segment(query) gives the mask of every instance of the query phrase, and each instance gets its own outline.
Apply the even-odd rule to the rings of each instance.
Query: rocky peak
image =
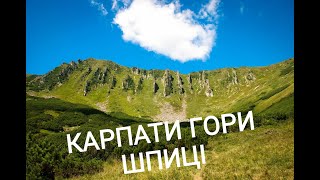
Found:
[[[173,78],[171,74],[170,75],[169,70],[165,70],[165,72],[162,78],[163,86],[164,84],[164,89],[163,93],[165,97],[171,94],[172,92],[173,94],[173,83],[172,85]]]

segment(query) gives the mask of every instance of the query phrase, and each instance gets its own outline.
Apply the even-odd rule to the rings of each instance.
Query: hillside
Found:
[[[117,176],[121,179],[167,179],[171,178],[196,179],[210,179],[214,177],[221,179],[272,179],[279,178],[290,179],[293,175],[293,133],[294,125],[293,121],[294,103],[294,60],[290,59],[274,65],[263,67],[251,67],[231,68],[182,74],[168,70],[145,70],[137,68],[130,68],[118,65],[111,61],[89,59],[82,61],[65,63],[44,75],[26,75],[26,129],[27,179],[112,179]],[[70,155],[67,150],[66,134],[70,133],[73,138],[78,133],[84,133],[91,131],[96,138],[102,128],[114,129],[123,126],[131,126],[134,137],[138,125],[143,125],[150,138],[154,130],[146,127],[148,122],[163,120],[183,120],[197,116],[205,117],[211,115],[219,116],[223,113],[246,112],[250,110],[254,110],[254,131],[246,130],[240,133],[237,126],[232,126],[227,130],[231,133],[208,137],[204,131],[201,123],[195,125],[198,133],[197,138],[191,138],[189,123],[182,123],[181,127],[182,141],[175,137],[170,141],[165,140],[166,135],[163,126],[159,128],[159,142],[148,144],[144,141],[139,142],[137,146],[129,146],[127,142],[119,149],[115,139],[106,144],[107,148],[99,151],[90,146],[86,153],[75,152]],[[168,149],[169,153],[176,147],[186,147],[189,159],[192,145],[205,144],[207,163],[201,170],[191,167],[171,168],[167,170],[139,173],[129,177],[123,174],[121,155],[156,150]],[[79,145],[83,146],[86,137],[82,135],[79,139]],[[123,141],[128,142],[127,136],[123,136]]]
[[[72,103],[54,98],[41,98],[27,95],[26,123],[27,139],[26,149],[27,159],[27,179],[37,179],[41,178],[52,179],[63,179],[67,178],[82,179],[119,179],[166,179],[170,178],[177,179],[210,179],[214,177],[221,179],[232,179],[237,178],[252,179],[270,179],[279,178],[290,179],[293,175],[293,119],[285,114],[293,111],[292,96],[285,98],[268,109],[269,113],[278,112],[276,116],[255,116],[255,130],[251,131],[248,129],[240,133],[237,126],[230,127],[231,133],[208,137],[203,131],[202,123],[196,124],[197,138],[191,138],[190,127],[182,125],[182,141],[174,137],[172,141],[166,142],[163,126],[159,128],[160,142],[153,144],[148,144],[143,140],[136,146],[129,146],[126,142],[122,148],[117,148],[116,139],[107,144],[107,149],[98,151],[93,147],[89,147],[88,151],[84,153],[75,152],[70,155],[67,151],[66,134],[71,133],[73,137],[77,132],[84,133],[91,131],[97,138],[100,130],[106,128],[115,130],[116,127],[130,125],[135,133],[139,124],[143,125],[149,137],[153,138],[153,129],[147,128],[145,124],[151,121],[117,113],[108,114],[85,105]],[[191,149],[191,145],[205,144],[207,163],[199,170],[194,167],[174,167],[161,171],[155,166],[154,171],[135,174],[128,176],[123,173],[120,155],[167,148],[170,152],[177,146],[181,146]],[[85,136],[81,136],[79,140],[81,147],[85,140]],[[192,160],[192,154],[188,149],[187,154],[188,158]],[[155,156],[151,162],[156,161]],[[124,135],[125,141],[128,141]]]
[[[276,64],[264,67],[251,67],[229,68],[214,70],[208,70],[187,74],[183,74],[169,70],[146,70],[135,67],[131,68],[119,65],[111,61],[101,60],[90,59],[73,61],[69,64],[65,63],[44,75],[27,75],[26,80],[27,93],[34,96],[47,97],[55,97],[73,103],[85,104],[108,113],[122,113],[137,117],[142,117],[155,120],[166,120],[173,121],[177,119],[183,120],[195,116],[218,115],[231,112],[253,110],[255,114],[262,114],[275,111],[267,110],[273,107],[276,110],[280,109],[274,107],[278,103],[286,103],[293,108],[294,78],[294,62],[293,58]]]

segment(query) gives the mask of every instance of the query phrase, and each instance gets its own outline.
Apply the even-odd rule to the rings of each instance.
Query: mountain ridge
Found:
[[[274,104],[293,94],[293,90],[294,58],[268,66],[254,67],[224,68],[211,70],[206,70],[184,74],[170,70],[147,70],[134,67],[128,67],[120,65],[109,60],[97,60],[90,58],[86,60],[79,60],[76,62],[64,63],[51,71],[43,75],[26,75],[26,81],[27,93],[32,95],[44,97],[56,97],[71,102],[85,104],[106,112],[121,112],[138,117],[150,117],[155,120],[164,120],[170,118],[170,120],[183,119],[193,116],[199,116],[207,114],[217,115],[226,112],[247,111],[253,108],[254,112],[261,113]],[[274,98],[271,102],[270,98]]]

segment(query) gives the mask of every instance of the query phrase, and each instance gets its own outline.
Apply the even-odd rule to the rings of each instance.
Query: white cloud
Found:
[[[200,18],[209,18],[209,20],[212,20],[212,17],[217,19],[218,18],[218,14],[217,11],[220,1],[221,0],[210,0],[209,2],[200,9],[199,14]]]
[[[119,9],[116,13],[113,23],[118,25],[123,33],[122,38],[127,41],[137,44],[146,49],[169,57],[172,59],[184,62],[197,59],[200,60],[205,60],[208,58],[216,39],[216,25],[210,20],[217,19],[217,11],[219,0],[210,0],[205,6],[204,4],[198,14],[195,13],[189,9],[181,10],[181,6],[178,0],[167,4],[162,1],[150,0],[132,0],[131,4],[128,0],[127,8],[123,3],[124,7]],[[120,0],[118,0],[113,7],[116,8]],[[206,19],[209,23],[204,23]]]
[[[94,0],[92,0],[90,1],[91,5],[96,6],[100,12],[101,12],[103,16],[106,16],[108,13],[103,4],[104,3],[100,3]]]

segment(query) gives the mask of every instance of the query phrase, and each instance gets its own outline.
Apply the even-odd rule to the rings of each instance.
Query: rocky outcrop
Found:
[[[88,67],[87,71],[81,76],[81,80],[83,80],[92,72],[92,68],[90,67]]]
[[[191,84],[192,84],[192,79],[190,74],[188,74],[187,79],[188,83]]]
[[[103,83],[103,79],[104,73],[101,68],[98,68],[94,71],[93,76],[92,75],[90,79],[89,78],[90,82],[90,86],[93,88],[95,88],[99,85],[102,85]]]
[[[205,95],[208,97],[213,97],[213,90],[209,88],[205,91]]]
[[[178,71],[177,74],[177,79],[178,93],[180,94],[184,94],[185,90],[184,91],[183,84],[184,84],[180,75]]]
[[[206,72],[204,71],[200,71],[199,74],[198,82],[202,90],[203,89],[205,88],[205,82],[208,76]]]
[[[102,83],[104,84],[108,82],[109,74],[110,74],[110,70],[107,68],[106,68],[103,73],[102,76]]]
[[[172,92],[173,94],[173,78],[171,74],[170,75],[169,70],[165,70],[165,72],[162,78],[163,86],[164,84],[164,89],[163,93],[164,97],[165,97],[171,94]]]
[[[237,85],[239,83],[237,73],[235,69],[232,69],[231,71],[231,75],[228,69],[227,72],[227,76],[224,82],[225,82],[226,87],[228,88],[233,85]]]
[[[140,69],[136,67],[132,67],[134,68],[131,68],[132,73],[138,75],[140,74]]]
[[[198,83],[201,88],[202,88],[202,71],[198,72]]]
[[[90,81],[88,81],[85,83],[84,90],[83,92],[85,93],[83,94],[85,97],[90,90]]]
[[[76,69],[78,66],[76,62],[72,61],[71,60],[70,65],[72,68],[72,69]]]
[[[192,80],[192,78],[190,74],[189,73],[187,77],[188,85],[188,86],[191,92],[193,91]]]
[[[117,81],[114,75],[111,79],[111,82],[110,89],[114,89],[117,83]]]
[[[71,64],[67,64],[66,66],[62,68],[58,75],[59,82],[62,83],[69,75],[70,74],[77,68],[77,66],[72,60]]]
[[[155,80],[153,82],[153,93],[156,94],[159,89],[159,87]]]
[[[234,85],[238,84],[238,79],[237,74],[235,69],[232,69],[232,84]]]
[[[205,82],[205,95],[208,97],[213,97],[213,90],[210,86],[209,79],[206,79]]]
[[[255,80],[256,78],[252,71],[249,71],[244,77],[246,85],[247,84],[249,84]]]
[[[102,69],[98,68],[97,69],[94,73],[93,80],[98,82],[101,78],[102,74],[101,76],[101,70]]]
[[[149,79],[153,77],[152,73],[152,69],[151,71],[148,71],[147,75],[147,79]]]
[[[145,70],[143,70],[142,69],[141,74],[144,79],[147,78],[147,71]]]
[[[122,85],[122,89],[126,91],[129,90],[133,90],[135,89],[135,85],[133,80],[128,74],[124,80],[123,79]]]
[[[37,87],[41,88],[51,90],[55,87],[59,85],[60,86],[66,81],[67,81],[69,77],[77,67],[76,63],[72,62],[71,64],[64,63],[59,67],[56,68],[45,75],[43,76],[42,77],[39,82],[40,84],[41,85]]]

